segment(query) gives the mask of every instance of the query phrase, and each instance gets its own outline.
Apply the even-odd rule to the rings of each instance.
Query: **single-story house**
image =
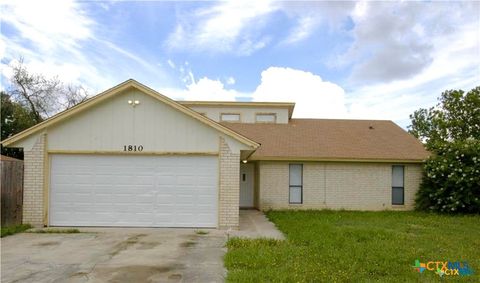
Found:
[[[3,146],[24,148],[24,205],[23,222],[39,226],[212,227],[221,229],[239,226],[239,208],[276,209],[319,209],[323,208],[360,210],[411,209],[422,175],[422,164],[428,153],[420,142],[391,121],[308,119],[292,119],[295,103],[280,102],[231,102],[175,101],[133,80],[128,80],[82,103],[3,141]]]

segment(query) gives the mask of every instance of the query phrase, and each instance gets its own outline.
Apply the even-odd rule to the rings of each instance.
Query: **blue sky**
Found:
[[[418,108],[433,106],[441,92],[446,89],[470,89],[480,84],[480,2],[380,2],[272,1],[184,2],[162,1],[2,1],[0,42],[2,87],[8,87],[9,66],[22,57],[31,71],[40,72],[48,76],[59,76],[62,81],[83,84],[92,95],[109,88],[129,78],[133,78],[174,99],[215,100],[292,101],[297,103],[294,117],[366,119],[391,119],[405,127],[409,122],[408,115]]]

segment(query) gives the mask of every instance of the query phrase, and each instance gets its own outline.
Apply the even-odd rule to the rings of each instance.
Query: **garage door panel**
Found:
[[[51,155],[50,202],[50,225],[79,226],[121,226],[152,227],[217,227],[218,193],[218,161],[217,157],[197,156],[170,156],[166,157],[154,156],[106,156],[84,155]]]
[[[167,184],[171,184],[175,183],[175,176],[169,175],[166,175],[162,176],[157,176],[156,179],[156,184],[161,185]],[[156,170],[160,170],[162,169],[158,169]]]
[[[174,226],[173,223],[173,215],[169,213],[164,214],[160,214],[156,213],[154,218],[153,225],[154,226],[158,226],[167,224],[169,226]]]
[[[174,195],[157,195],[156,200],[156,205],[160,207],[166,205],[173,206],[172,202],[173,203],[174,203],[175,197]]]

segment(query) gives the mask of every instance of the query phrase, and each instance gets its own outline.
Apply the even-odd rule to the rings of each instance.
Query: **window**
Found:
[[[222,113],[220,119],[223,122],[239,122],[240,120],[240,114],[232,114]]]
[[[303,200],[303,175],[302,173],[303,169],[303,165],[301,164],[290,164],[289,167],[289,203],[294,204],[302,204]]]
[[[272,113],[264,113],[260,114],[256,114],[256,122],[259,123],[275,123],[276,121],[276,114]]]
[[[400,165],[393,165],[392,168],[392,204],[395,205],[403,205],[404,203],[404,166]]]

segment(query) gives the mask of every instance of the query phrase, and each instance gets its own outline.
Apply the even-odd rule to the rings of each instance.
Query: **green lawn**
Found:
[[[467,261],[475,274],[470,276],[443,276],[447,281],[480,282],[480,216],[448,216],[410,212],[359,212],[337,211],[273,211],[266,214],[287,237],[287,241],[231,239],[227,244],[228,250],[224,260],[228,271],[227,281],[232,282],[438,282],[441,278],[432,271],[425,271],[420,274],[412,267],[417,258],[420,262],[435,261]]]
[[[29,224],[22,224],[18,225],[5,227],[1,227],[1,237],[3,237],[11,235],[22,232],[31,228],[32,226]]]

